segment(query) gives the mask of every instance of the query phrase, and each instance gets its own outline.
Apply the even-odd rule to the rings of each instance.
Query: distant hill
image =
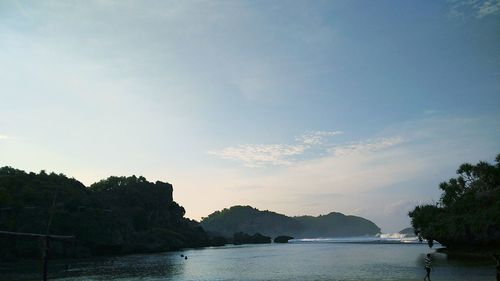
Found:
[[[409,227],[405,228],[398,232],[401,234],[406,234],[408,236],[416,236],[415,233],[414,228],[412,227]]]
[[[214,232],[227,237],[232,237],[234,233],[241,232],[250,234],[259,233],[273,237],[284,234],[296,233],[302,231],[302,224],[295,219],[284,215],[269,211],[263,211],[247,206],[233,206],[233,207],[212,213],[201,221],[201,225],[206,231]]]
[[[333,212],[329,214],[316,217],[310,216],[289,217],[285,215],[269,211],[261,211],[250,206],[233,206],[233,207],[212,213],[201,221],[201,225],[205,230],[219,234],[230,238],[235,232],[256,233],[261,233],[268,236],[275,237],[281,235],[290,235],[296,238],[315,237],[343,237],[354,236],[373,235],[380,233],[380,229],[377,225],[370,221],[361,217],[353,216],[347,216],[341,213]]]
[[[309,216],[305,216],[295,217],[295,219],[301,223],[304,228],[300,234],[301,237],[346,237],[353,236],[374,235],[380,233],[380,228],[371,221],[361,217],[343,214],[338,212],[333,212],[326,215],[321,215],[317,217]]]

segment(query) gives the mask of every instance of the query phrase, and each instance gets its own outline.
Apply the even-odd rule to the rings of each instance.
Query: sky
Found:
[[[438,202],[440,194],[437,184],[454,176],[459,165],[464,162],[493,161],[500,149],[500,1],[461,0],[449,1],[45,1],[19,1],[5,0],[0,2],[0,165],[24,170],[63,173],[88,185],[110,176],[144,175],[150,181],[166,181],[174,185],[174,199],[186,209],[186,216],[198,220],[217,210],[236,205],[248,205],[289,215],[320,215],[334,211],[370,218],[386,232],[394,232],[411,225],[406,213],[417,205]]]

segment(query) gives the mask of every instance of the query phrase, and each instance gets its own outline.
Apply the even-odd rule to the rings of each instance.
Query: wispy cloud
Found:
[[[405,140],[401,137],[389,137],[385,138],[371,139],[363,141],[354,142],[347,144],[334,147],[328,150],[335,156],[343,156],[347,155],[364,153],[369,152],[373,152],[377,151],[397,145],[403,142]]]
[[[295,138],[295,144],[247,144],[224,148],[225,149],[209,151],[208,153],[224,159],[241,161],[246,167],[259,167],[267,165],[290,165],[295,161],[294,156],[302,155],[310,148],[321,146],[326,138],[341,134],[342,134],[342,131],[312,131]]]
[[[6,135],[0,134],[0,140],[4,140],[10,138]]]
[[[448,15],[453,18],[463,18],[469,15],[472,15],[478,18],[483,18],[483,17],[499,13],[500,11],[500,0],[448,0],[450,7]]]
[[[322,144],[324,139],[327,137],[335,136],[336,135],[343,134],[343,132],[341,131],[313,131],[315,132],[310,132],[296,138],[296,141],[300,142],[306,145],[318,145]]]
[[[495,14],[499,12],[500,10],[500,1],[498,0],[488,0],[490,1],[486,1],[479,6],[477,10],[477,17],[481,18],[485,16],[487,16],[491,14]]]
[[[436,114],[440,114],[441,112],[440,110],[432,109],[427,109],[429,110],[425,110],[423,114],[427,116],[436,115]]]
[[[295,144],[247,144],[230,147],[219,150],[209,151],[208,153],[224,159],[240,161],[247,167],[260,167],[268,165],[282,165],[286,166],[300,161],[296,156],[302,155],[307,153],[309,149],[318,148],[325,152],[331,157],[342,157],[347,155],[358,154],[373,152],[397,145],[404,141],[402,137],[391,137],[363,140],[364,141],[351,142],[333,146],[324,143],[328,138],[344,133],[340,131],[312,131],[295,138]],[[318,157],[325,157],[323,154]]]
[[[291,163],[289,157],[302,154],[304,153],[306,146],[302,144],[295,145],[275,144],[265,144],[255,145],[247,144],[245,145],[241,145],[234,147],[225,148],[219,151],[210,151],[207,153],[218,156],[225,159],[242,161],[245,166],[252,167],[259,167],[267,164],[278,165],[287,165]]]

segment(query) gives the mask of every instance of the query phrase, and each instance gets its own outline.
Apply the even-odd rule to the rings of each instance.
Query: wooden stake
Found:
[[[48,263],[49,255],[50,239],[48,235],[46,235],[44,239],[44,245],[43,264],[43,281],[47,281],[48,275]]]

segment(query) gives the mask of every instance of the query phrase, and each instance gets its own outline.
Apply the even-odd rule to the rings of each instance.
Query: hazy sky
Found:
[[[245,204],[290,215],[315,215],[338,211],[370,218],[386,231],[396,231],[410,224],[406,213],[417,204],[438,201],[440,193],[438,183],[452,176],[461,162],[492,161],[500,148],[500,1],[494,1],[72,1],[4,1],[0,2],[0,166],[7,165],[30,171],[46,170],[64,173],[88,185],[111,175],[143,175],[148,179],[173,183],[175,200],[186,208],[188,217],[198,219],[216,210],[236,204]]]

